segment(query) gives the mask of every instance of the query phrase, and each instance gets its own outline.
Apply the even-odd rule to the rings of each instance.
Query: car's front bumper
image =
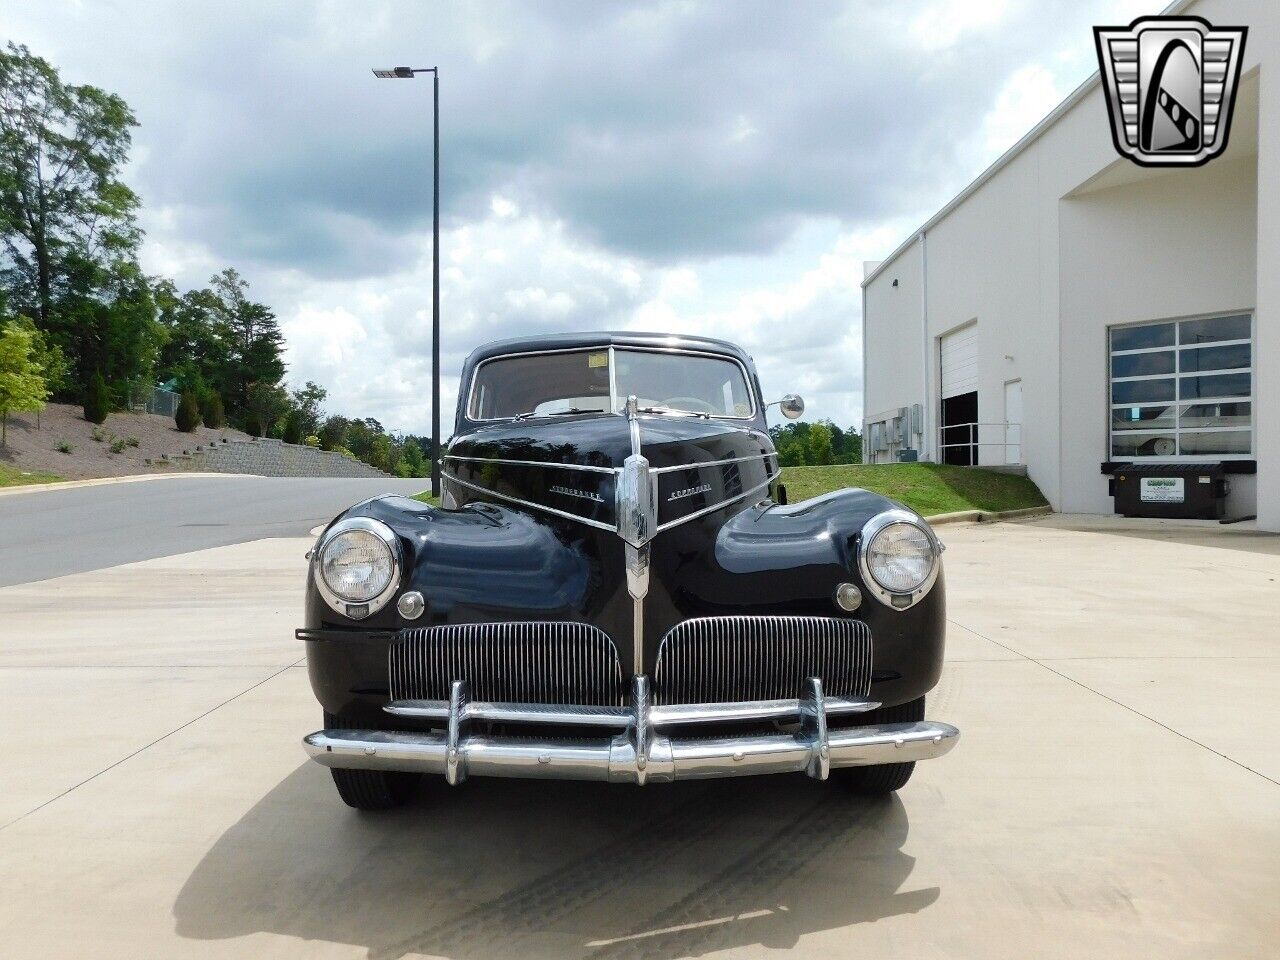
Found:
[[[465,682],[454,682],[451,701],[397,701],[386,707],[391,714],[441,722],[446,729],[424,732],[340,729],[320,730],[303,738],[308,753],[324,766],[442,774],[455,785],[470,775],[595,780],[638,783],[760,774],[801,772],[821,780],[834,768],[916,761],[942,756],[954,746],[960,732],[952,725],[930,721],[866,725],[828,730],[828,720],[873,710],[879,704],[856,698],[824,698],[820,679],[811,677],[796,700],[661,706],[650,705],[648,679],[642,675],[634,679],[629,707],[585,707],[470,702]],[[795,732],[709,736],[668,736],[663,730],[715,729],[730,724],[756,721],[799,724]],[[470,730],[475,722],[528,727],[584,727],[583,737],[550,738],[484,735]]]

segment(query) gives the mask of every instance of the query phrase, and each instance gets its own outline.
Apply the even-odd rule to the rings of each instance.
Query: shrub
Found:
[[[222,429],[226,424],[224,404],[220,394],[215,391],[209,391],[205,394],[201,407],[202,420],[205,426],[214,429]]]
[[[192,433],[200,423],[200,413],[198,403],[194,393],[187,391],[182,394],[175,416],[175,421],[178,429],[183,432]]]
[[[245,415],[243,431],[253,437],[261,437],[263,433],[262,421],[256,413],[250,412]]]
[[[119,454],[123,452],[126,446],[126,440],[123,438],[117,438],[110,444],[110,452],[114,454]]]
[[[139,438],[133,436],[129,436],[123,439],[126,446],[135,448],[140,446],[140,442]]]
[[[71,454],[74,448],[69,442],[63,441],[57,444],[55,448],[58,452],[65,454]]]
[[[91,435],[93,440],[96,442],[102,442],[113,436],[109,431],[105,431],[100,427],[95,427],[92,431]]]
[[[110,409],[107,387],[100,371],[95,371],[89,382],[84,401],[84,416],[87,421],[97,424],[101,424],[105,421]]]
[[[303,439],[306,446],[316,448],[321,448],[321,441],[319,437],[315,435],[309,435]]]
[[[300,444],[303,439],[303,426],[300,412],[295,409],[290,411],[285,418],[281,439],[286,443],[293,444]]]

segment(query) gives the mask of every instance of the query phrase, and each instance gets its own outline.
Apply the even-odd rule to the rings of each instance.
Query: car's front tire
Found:
[[[831,771],[831,778],[853,793],[866,796],[882,796],[900,789],[909,781],[915,766],[913,762],[840,768]],[[890,707],[882,707],[861,716],[865,724],[916,722],[923,721],[925,714],[925,698],[921,697],[913,701]]]
[[[357,769],[331,768],[331,773],[340,798],[351,808],[368,811],[380,811],[403,806],[411,797],[419,779],[418,774],[404,772]],[[370,724],[351,720],[325,712],[324,723],[326,729],[374,729]]]

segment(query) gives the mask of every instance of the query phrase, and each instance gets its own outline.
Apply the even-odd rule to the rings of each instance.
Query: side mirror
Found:
[[[769,405],[770,406],[777,405],[782,415],[788,419],[794,420],[802,416],[805,410],[805,402],[801,397],[795,394],[789,394]]]

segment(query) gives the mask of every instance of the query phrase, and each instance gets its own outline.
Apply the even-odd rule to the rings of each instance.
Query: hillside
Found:
[[[38,429],[36,414],[14,414],[9,417],[7,446],[0,449],[0,485],[21,482],[47,482],[52,479],[83,479],[155,472],[145,461],[149,458],[178,454],[217,439],[248,439],[243,432],[230,428],[216,430],[200,427],[190,435],[178,431],[172,418],[145,413],[115,412],[99,427],[84,420],[81,407],[64,404],[48,404],[40,415]]]

